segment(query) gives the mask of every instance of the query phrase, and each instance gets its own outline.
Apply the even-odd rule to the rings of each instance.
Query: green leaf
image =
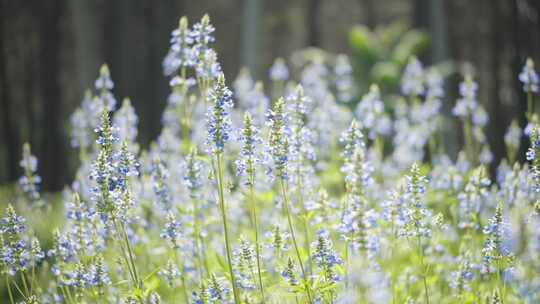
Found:
[[[376,50],[374,46],[374,38],[370,30],[366,26],[362,25],[356,25],[350,30],[349,35],[349,42],[351,46],[363,59],[371,62],[375,62],[378,57]]]
[[[151,291],[157,289],[157,288],[159,285],[159,279],[154,277],[148,284],[145,284],[145,288],[144,293],[146,295]]]
[[[157,267],[148,274],[143,280],[143,282],[147,281],[149,279],[155,274],[158,272],[161,267],[162,266],[159,266]]]
[[[419,30],[411,30],[406,32],[399,42],[395,47],[392,54],[392,60],[399,64],[400,66],[404,66],[406,64],[410,57],[417,54],[427,46],[429,41],[428,35],[424,32]]]
[[[382,61],[377,63],[372,67],[371,71],[371,75],[373,79],[376,83],[394,84],[398,81],[400,74],[400,69],[399,65],[394,62],[390,61]]]

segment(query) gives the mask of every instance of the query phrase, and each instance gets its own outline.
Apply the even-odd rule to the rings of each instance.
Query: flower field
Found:
[[[540,131],[534,105],[539,81],[532,60],[527,60],[520,75],[511,75],[520,81],[528,101],[527,126],[512,122],[505,136],[506,157],[497,164],[486,139],[488,114],[476,98],[481,91],[472,75],[463,75],[459,88],[445,88],[445,75],[436,66],[426,67],[412,55],[401,74],[400,94],[389,96],[375,83],[365,92],[358,92],[348,56],[305,52],[290,61],[278,58],[268,70],[268,82],[256,81],[243,69],[235,80],[226,79],[212,44],[217,37],[208,15],[192,25],[183,17],[171,34],[169,50],[161,65],[170,90],[159,136],[148,148],[137,143],[138,115],[128,98],[116,100],[113,73],[103,64],[93,85],[71,117],[71,145],[80,165],[72,183],[57,197],[40,194],[39,163],[29,144],[24,144],[17,194],[2,214],[0,261],[5,291],[1,303],[189,303],[200,304],[223,303],[432,303],[540,303]],[[445,130],[450,120],[459,124],[463,139],[456,157],[450,155]],[[450,99],[448,91],[457,92],[457,100]],[[443,112],[444,105],[450,105],[451,113]]]

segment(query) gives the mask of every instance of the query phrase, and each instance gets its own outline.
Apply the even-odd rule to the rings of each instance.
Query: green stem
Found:
[[[418,248],[422,269],[422,274],[424,289],[426,297],[426,304],[429,304],[430,302],[429,298],[429,294],[427,282],[427,269],[424,263],[424,255],[422,246],[421,242],[421,238],[419,234],[417,234]]]
[[[309,281],[306,275],[301,256],[297,243],[294,231],[293,225],[289,208],[289,204],[288,199],[286,193],[285,186],[283,178],[280,178],[280,182],[283,198],[283,204],[287,218],[289,228],[289,232],[291,236],[297,257],[301,270],[306,291],[308,297],[309,303],[313,303],[311,293],[311,289],[309,285]]]
[[[180,263],[181,265],[181,269],[182,273],[181,278],[182,286],[182,290],[185,301],[185,303],[189,303],[189,297],[187,291],[187,287],[185,277],[185,273],[186,273],[184,264],[183,262],[179,260],[178,253],[178,249],[176,248],[174,248],[174,252],[175,264]]]
[[[465,145],[465,149],[467,157],[471,163],[473,166],[475,162],[474,159],[474,150],[473,146],[472,133],[470,121],[464,118],[463,122],[463,126]]]
[[[527,117],[526,117],[529,121],[529,123],[532,119],[532,118],[534,111],[534,105],[533,96],[531,91],[529,87],[529,89],[527,95]]]
[[[203,253],[202,247],[203,243],[200,232],[199,227],[199,223],[196,208],[197,210],[197,202],[195,194],[191,195],[192,200],[192,204],[193,211],[192,211],[194,231],[194,237],[196,249],[198,257],[198,269],[201,280],[203,276],[203,272],[202,268],[206,268],[205,270],[207,275],[209,272],[208,266],[207,264],[206,257]]]
[[[124,241],[126,245],[128,253],[129,260],[131,264],[137,285],[138,288],[142,288],[142,283],[138,274],[136,266],[134,262],[134,255],[127,234],[124,224],[125,223],[121,223],[121,225]]]
[[[232,261],[228,228],[226,211],[224,197],[224,186],[223,182],[222,161],[222,157],[221,153],[217,153],[216,157],[217,159],[217,171],[219,194],[219,201],[221,212],[224,231],[224,235],[226,248],[227,261],[233,290],[234,300],[236,304],[240,303],[239,291],[236,285],[236,282],[232,266]]]
[[[257,207],[254,194],[254,187],[253,185],[254,177],[252,173],[250,177],[251,181],[249,186],[249,190],[252,210],[251,211],[255,240],[255,246],[257,266],[258,277],[261,295],[263,302],[265,298],[261,272],[260,254],[259,241],[258,225],[257,216]]]
[[[5,280],[6,278],[6,283],[8,294],[10,299],[10,303],[13,304],[15,304],[13,296],[11,289],[10,282],[9,278],[8,278],[6,274]]]

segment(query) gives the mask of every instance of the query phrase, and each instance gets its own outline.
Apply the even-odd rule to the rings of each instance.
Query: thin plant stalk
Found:
[[[230,246],[230,241],[228,229],[226,209],[225,207],[224,194],[223,172],[222,167],[222,157],[221,153],[217,153],[216,157],[217,159],[217,172],[219,195],[219,203],[221,211],[224,233],[225,242],[226,248],[227,261],[233,290],[234,300],[236,304],[240,303],[239,293],[234,274],[232,266],[232,256]]]
[[[283,203],[285,211],[287,218],[289,228],[289,232],[291,236],[297,257],[301,270],[306,291],[308,297],[309,303],[313,303],[311,292],[311,288],[309,287],[308,278],[307,278],[298,245],[296,239],[295,235],[291,216],[289,208],[289,204],[286,192],[285,185],[283,178],[280,178],[280,184],[282,192],[284,202]]]
[[[264,289],[262,280],[261,267],[260,257],[259,238],[258,228],[257,213],[257,208],[254,193],[254,188],[253,183],[255,178],[253,172],[250,175],[250,179],[251,181],[249,186],[249,190],[251,203],[251,211],[255,240],[255,245],[256,257],[258,277],[261,295],[262,299],[265,300]]]

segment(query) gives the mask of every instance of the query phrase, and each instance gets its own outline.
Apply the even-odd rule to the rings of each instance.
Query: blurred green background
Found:
[[[92,86],[100,65],[105,61],[109,64],[115,84],[114,93],[119,101],[127,95],[131,98],[140,117],[139,141],[145,146],[159,133],[161,114],[169,92],[166,78],[162,76],[161,62],[168,49],[170,33],[182,15],[188,16],[190,22],[198,21],[204,13],[209,13],[216,28],[216,47],[225,73],[231,82],[243,66],[249,67],[254,77],[266,80],[268,68],[277,56],[289,58],[295,50],[312,47],[349,55],[355,66],[355,73],[360,91],[373,81],[379,82],[386,93],[395,90],[399,75],[407,57],[416,53],[425,64],[444,63],[453,71],[447,83],[446,111],[452,107],[460,70],[472,70],[480,85],[480,99],[491,115],[487,136],[497,158],[504,153],[503,135],[512,118],[523,119],[525,102],[517,76],[526,57],[540,61],[540,0],[248,0],[117,0],[113,1],[99,0],[0,0],[0,184],[13,183],[22,173],[18,166],[22,143],[28,141],[40,161],[38,173],[42,176],[44,190],[57,191],[72,178],[76,164],[76,153],[71,153],[69,145],[69,116],[83,96],[84,90]],[[458,144],[460,132],[456,129],[453,133]]]

